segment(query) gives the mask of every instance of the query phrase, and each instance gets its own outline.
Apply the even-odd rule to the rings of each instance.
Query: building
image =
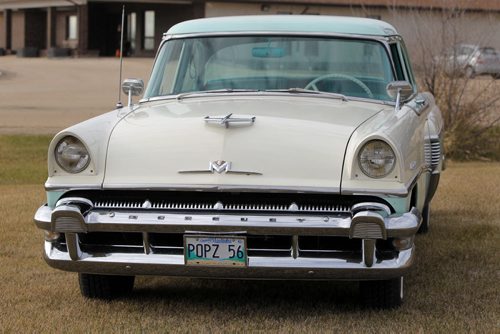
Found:
[[[180,0],[0,0],[0,52],[15,53],[21,56],[29,56],[46,55],[50,56],[71,55],[83,56],[87,55],[114,56],[119,48],[122,4],[126,6],[126,15],[124,27],[125,48],[124,53],[131,56],[152,56],[160,42],[163,32],[176,23],[188,19],[228,15],[304,14],[313,15],[350,15],[381,19],[393,24],[411,45],[414,40],[416,26],[427,28],[429,35],[443,28],[443,11],[462,16],[461,21],[464,41],[486,43],[500,49],[500,32],[500,0],[296,0],[257,1],[253,0],[234,1]]]
[[[174,24],[187,19],[203,17],[204,13],[204,4],[197,1],[174,0],[170,1],[116,0],[103,1],[97,0],[0,0],[0,47],[9,52],[16,52],[24,56],[48,55],[52,56],[73,54],[80,56],[91,55],[114,56],[119,48],[122,5],[126,5],[126,14],[124,27],[125,51],[128,55],[145,56],[153,56],[165,30]]]

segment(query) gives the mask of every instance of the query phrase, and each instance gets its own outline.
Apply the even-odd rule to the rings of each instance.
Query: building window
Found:
[[[155,46],[155,12],[153,11],[145,11],[144,22],[144,49],[147,50],[154,50]]]
[[[132,53],[135,51],[136,47],[136,23],[137,19],[136,14],[135,12],[128,14],[127,21],[127,38],[129,49],[128,51]]]
[[[71,40],[75,40],[77,39],[78,31],[78,25],[77,16],[75,15],[69,15],[71,16],[67,16],[66,23],[66,39]]]

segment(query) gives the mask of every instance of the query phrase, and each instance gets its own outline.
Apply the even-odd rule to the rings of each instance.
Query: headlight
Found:
[[[394,168],[396,159],[394,152],[388,144],[381,140],[373,140],[366,143],[361,149],[358,156],[359,167],[365,175],[374,178],[381,178],[386,176],[391,173]]]
[[[67,172],[72,173],[78,173],[84,170],[88,166],[90,162],[90,158],[89,154],[87,150],[81,141],[74,137],[70,136],[66,136],[58,142],[55,148],[55,159],[57,163],[61,168]]]

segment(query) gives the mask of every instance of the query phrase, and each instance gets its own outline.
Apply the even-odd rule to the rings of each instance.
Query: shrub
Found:
[[[489,40],[495,32],[495,29],[472,30],[474,20],[481,19],[466,11],[455,8],[446,8],[441,10],[425,11],[415,10],[411,12],[411,19],[404,22],[412,27],[413,37],[407,39],[414,63],[416,75],[420,86],[434,95],[443,115],[445,126],[444,146],[447,157],[458,160],[486,159],[491,160],[500,160],[500,130],[499,126],[500,116],[500,81],[489,76],[471,77],[464,76],[464,67],[457,62],[457,45],[464,44],[473,44],[481,46],[487,46]],[[404,17],[409,17],[407,12]]]

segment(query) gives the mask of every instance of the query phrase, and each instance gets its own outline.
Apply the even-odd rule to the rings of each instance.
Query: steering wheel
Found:
[[[319,90],[316,84],[321,81],[325,80],[326,79],[333,78],[346,79],[353,82],[363,89],[363,90],[370,98],[374,98],[374,96],[368,86],[360,80],[352,76],[344,74],[332,73],[324,75],[323,75],[316,78],[309,82],[305,87],[305,89],[311,89],[316,91],[320,91]]]

